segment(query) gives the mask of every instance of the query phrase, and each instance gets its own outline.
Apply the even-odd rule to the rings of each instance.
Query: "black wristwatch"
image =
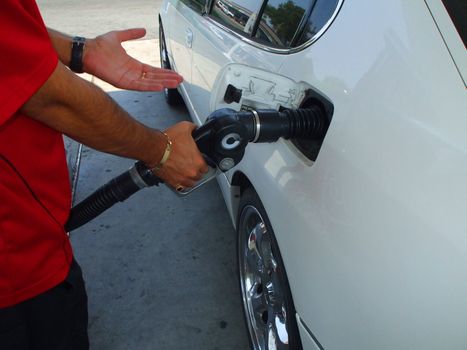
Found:
[[[84,37],[75,36],[72,41],[71,58],[70,62],[69,67],[73,72],[79,73],[83,73],[83,53],[86,40]]]

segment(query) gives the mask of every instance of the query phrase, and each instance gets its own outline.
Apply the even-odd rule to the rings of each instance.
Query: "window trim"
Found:
[[[253,27],[252,30],[250,37],[253,38],[255,37],[258,30],[260,26],[262,17],[269,0],[263,0],[263,1]]]
[[[459,6],[463,6],[456,3],[458,2],[453,2],[449,0],[441,0],[446,10],[464,45],[467,47],[467,22],[463,21],[462,14],[457,12]]]
[[[257,41],[252,37],[246,36],[234,30],[218,21],[213,17],[210,14],[213,5],[216,0],[210,0],[205,8],[210,11],[202,15],[210,22],[223,30],[243,41],[262,50],[273,53],[282,54],[292,54],[301,51],[315,43],[330,27],[336,18],[342,7],[344,0],[339,0],[335,9],[332,15],[322,28],[309,40],[305,43],[299,46],[291,48],[279,48],[267,45],[261,42]],[[293,40],[298,37],[297,33],[303,30],[305,26],[300,23],[299,29],[294,36]],[[258,16],[259,19],[262,16]]]
[[[318,0],[311,0],[309,1],[313,1],[312,5],[308,8],[306,13],[303,17],[297,28],[297,29],[291,41],[291,46],[292,46],[298,41],[306,27],[306,25],[312,12],[317,4]]]

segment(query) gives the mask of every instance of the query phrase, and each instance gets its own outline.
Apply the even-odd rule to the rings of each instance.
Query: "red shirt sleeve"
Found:
[[[18,110],[48,79],[57,65],[58,57],[53,47],[37,6],[34,0],[0,0],[0,105],[0,126],[15,114]]]

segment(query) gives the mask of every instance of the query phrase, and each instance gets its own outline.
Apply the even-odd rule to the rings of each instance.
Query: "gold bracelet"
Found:
[[[166,137],[167,143],[164,153],[161,159],[157,165],[151,170],[156,171],[160,170],[165,163],[168,159],[170,155],[172,147],[172,143],[168,135],[164,132],[161,133]]]

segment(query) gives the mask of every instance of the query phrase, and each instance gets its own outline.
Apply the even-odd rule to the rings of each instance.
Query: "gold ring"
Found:
[[[181,185],[180,184],[176,185],[176,191],[181,191],[185,188]]]

